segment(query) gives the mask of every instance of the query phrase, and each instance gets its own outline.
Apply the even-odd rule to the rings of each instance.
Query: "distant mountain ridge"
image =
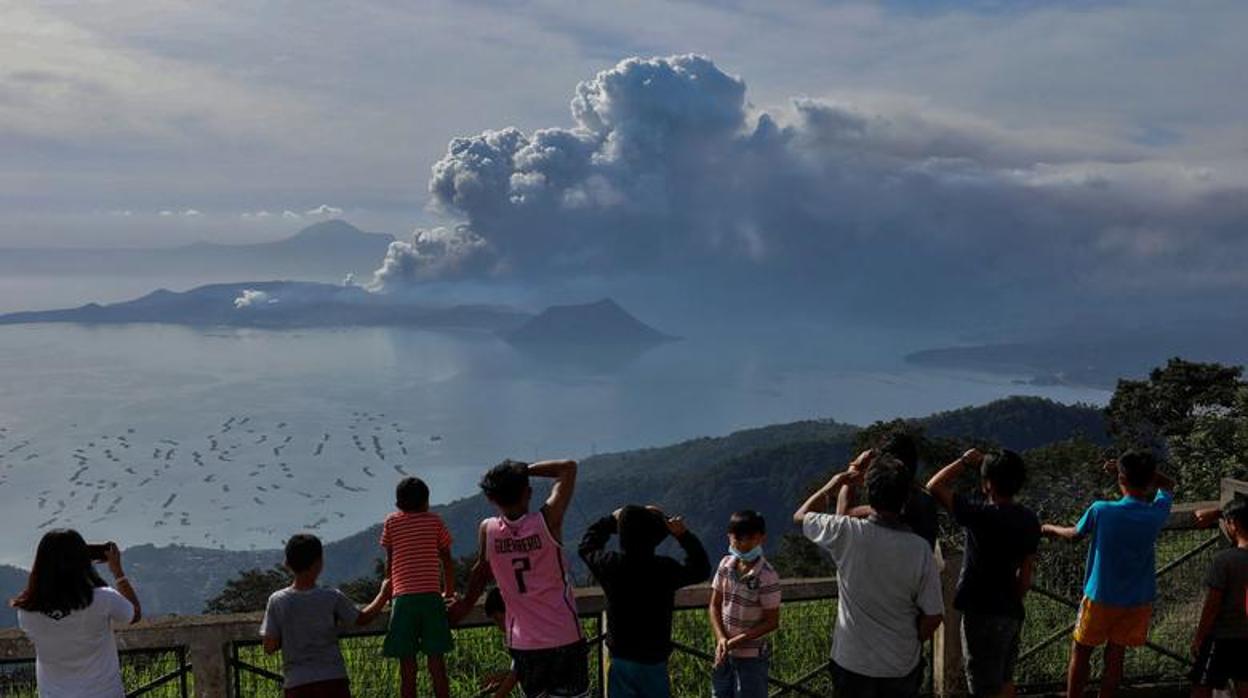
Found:
[[[0,325],[51,322],[70,322],[87,324],[160,323],[197,326],[236,326],[273,328],[355,326],[401,326],[435,328],[459,328],[505,331],[516,327],[532,316],[523,311],[503,306],[480,305],[429,306],[371,293],[359,286],[287,281],[268,281],[205,285],[181,293],[160,289],[134,300],[105,305],[93,303],[70,309],[19,312],[0,315]]]
[[[290,237],[270,242],[228,244],[203,241],[172,248],[127,248],[85,249],[12,248],[0,250],[0,273],[55,275],[64,274],[94,274],[163,275],[228,273],[232,275],[254,275],[261,278],[342,278],[348,273],[363,277],[379,267],[394,236],[388,234],[365,232],[342,220],[334,219],[307,226]]]
[[[565,538],[572,547],[589,523],[624,503],[653,503],[686,516],[689,525],[713,551],[723,546],[723,525],[731,511],[753,507],[767,517],[773,546],[789,528],[788,516],[809,487],[849,461],[859,427],[828,420],[808,420],[737,431],[725,436],[693,439],[668,446],[592,456],[582,460],[576,494],[565,524]],[[269,566],[281,562],[281,550],[225,551],[181,546],[140,545],[125,552],[128,567],[152,613],[197,613],[228,579],[244,569]],[[1024,450],[1083,436],[1095,441],[1105,440],[1101,410],[1087,405],[1066,405],[1038,398],[1017,397],[915,419],[929,435],[972,437]],[[370,574],[379,552],[379,524],[325,545],[325,580],[332,584]],[[478,522],[493,511],[481,495],[473,495],[433,509],[444,519],[452,533],[457,556],[473,553]],[[545,497],[545,483],[538,482],[534,498]],[[16,593],[1,586],[0,593]],[[388,512],[378,511],[378,522]]]

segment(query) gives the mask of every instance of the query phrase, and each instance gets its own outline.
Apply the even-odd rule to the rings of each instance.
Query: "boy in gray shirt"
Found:
[[[282,651],[285,698],[351,698],[346,668],[338,643],[339,628],[368,625],[381,611],[389,598],[389,581],[385,580],[375,599],[361,611],[340,591],[317,586],[317,580],[323,568],[323,547],[318,537],[307,534],[297,534],[288,541],[285,548],[285,564],[295,577],[291,586],[274,592],[269,598],[260,632],[266,654]]]
[[[896,458],[866,452],[809,498],[793,515],[806,537],[828,551],[837,565],[838,611],[833,640],[832,677],[836,694],[861,698],[911,698],[918,695],[922,681],[921,644],[932,636],[943,620],[943,599],[938,567],[929,545],[901,521],[901,512],[911,492],[913,476]],[[824,513],[844,485],[865,480],[872,513],[868,519]]]

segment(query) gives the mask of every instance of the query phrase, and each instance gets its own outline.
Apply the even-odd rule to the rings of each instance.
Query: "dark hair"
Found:
[[[868,502],[875,511],[899,514],[907,502],[913,485],[913,477],[905,464],[897,458],[885,457],[873,462],[867,472],[866,483]]]
[[[484,612],[487,618],[499,613],[505,613],[506,607],[500,590],[496,587],[490,589],[485,598],[484,605]]]
[[[622,552],[638,554],[651,554],[669,535],[665,519],[661,514],[645,507],[636,505],[627,505],[620,510],[617,530],[619,538],[619,546]]]
[[[480,488],[486,497],[495,504],[502,507],[509,507],[519,504],[529,487],[528,464],[508,459],[490,469],[481,479],[479,484]]]
[[[396,507],[405,512],[425,511],[428,507],[430,491],[427,485],[418,477],[405,477],[396,485]]]
[[[999,454],[987,456],[984,460],[981,469],[981,477],[992,485],[994,491],[1004,497],[1012,497],[1020,491],[1026,479],[1025,463],[1019,454],[1010,450],[1002,450]]]
[[[1118,458],[1118,467],[1119,473],[1129,487],[1137,489],[1146,489],[1154,484],[1157,467],[1156,457],[1148,451],[1136,450],[1126,452]]]
[[[1248,497],[1236,493],[1223,507],[1222,511],[1224,520],[1235,523],[1239,528],[1243,534],[1248,534]]]
[[[46,533],[40,541],[25,589],[10,602],[11,606],[27,611],[42,613],[54,618],[61,618],[76,610],[87,608],[93,602],[95,588],[107,586],[94,568],[85,539],[74,529],[56,529]]]
[[[311,534],[295,534],[285,544],[285,561],[288,568],[295,573],[299,573],[309,570],[323,555],[322,543],[319,538]]]
[[[918,474],[918,447],[914,438],[908,433],[901,431],[896,431],[890,435],[881,447],[880,451],[897,459],[909,470],[911,479]]]
[[[727,531],[733,536],[740,537],[766,533],[766,526],[764,517],[756,511],[750,510],[744,510],[733,513],[730,519]]]

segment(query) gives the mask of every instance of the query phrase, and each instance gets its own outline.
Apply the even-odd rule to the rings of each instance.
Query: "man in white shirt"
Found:
[[[910,698],[918,694],[923,680],[922,644],[932,636],[943,620],[943,599],[938,566],[929,545],[899,519],[910,493],[912,476],[902,463],[889,456],[877,456],[868,450],[811,497],[794,513],[794,521],[802,525],[805,536],[830,553],[838,571],[838,611],[833,640],[832,664],[833,682],[837,694],[862,698]],[[865,480],[872,514],[867,520],[825,513],[843,486]]]

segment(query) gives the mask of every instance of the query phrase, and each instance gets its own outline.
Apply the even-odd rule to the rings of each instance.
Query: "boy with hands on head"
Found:
[[[607,604],[607,643],[611,658],[608,680],[609,694],[615,698],[663,698],[671,694],[667,663],[671,650],[672,619],[676,589],[706,580],[710,573],[710,564],[706,552],[698,538],[688,531],[681,516],[668,517],[657,507],[628,505],[593,523],[585,533],[579,547],[579,554],[603,589]],[[655,552],[657,547],[670,536],[675,539],[685,553],[683,562]],[[620,552],[605,550],[609,539],[618,533]]]
[[[988,456],[977,449],[971,449],[930,478],[926,488],[964,529],[966,540],[962,567],[954,602],[956,608],[962,612],[961,631],[967,682],[973,696],[1014,696],[1013,673],[1019,650],[1021,629],[1025,616],[1023,600],[1030,586],[1040,537],[1040,524],[1035,512],[1013,501],[1025,480],[1025,463],[1017,453],[1007,450]],[[981,500],[954,491],[954,484],[967,468],[978,470]]]

